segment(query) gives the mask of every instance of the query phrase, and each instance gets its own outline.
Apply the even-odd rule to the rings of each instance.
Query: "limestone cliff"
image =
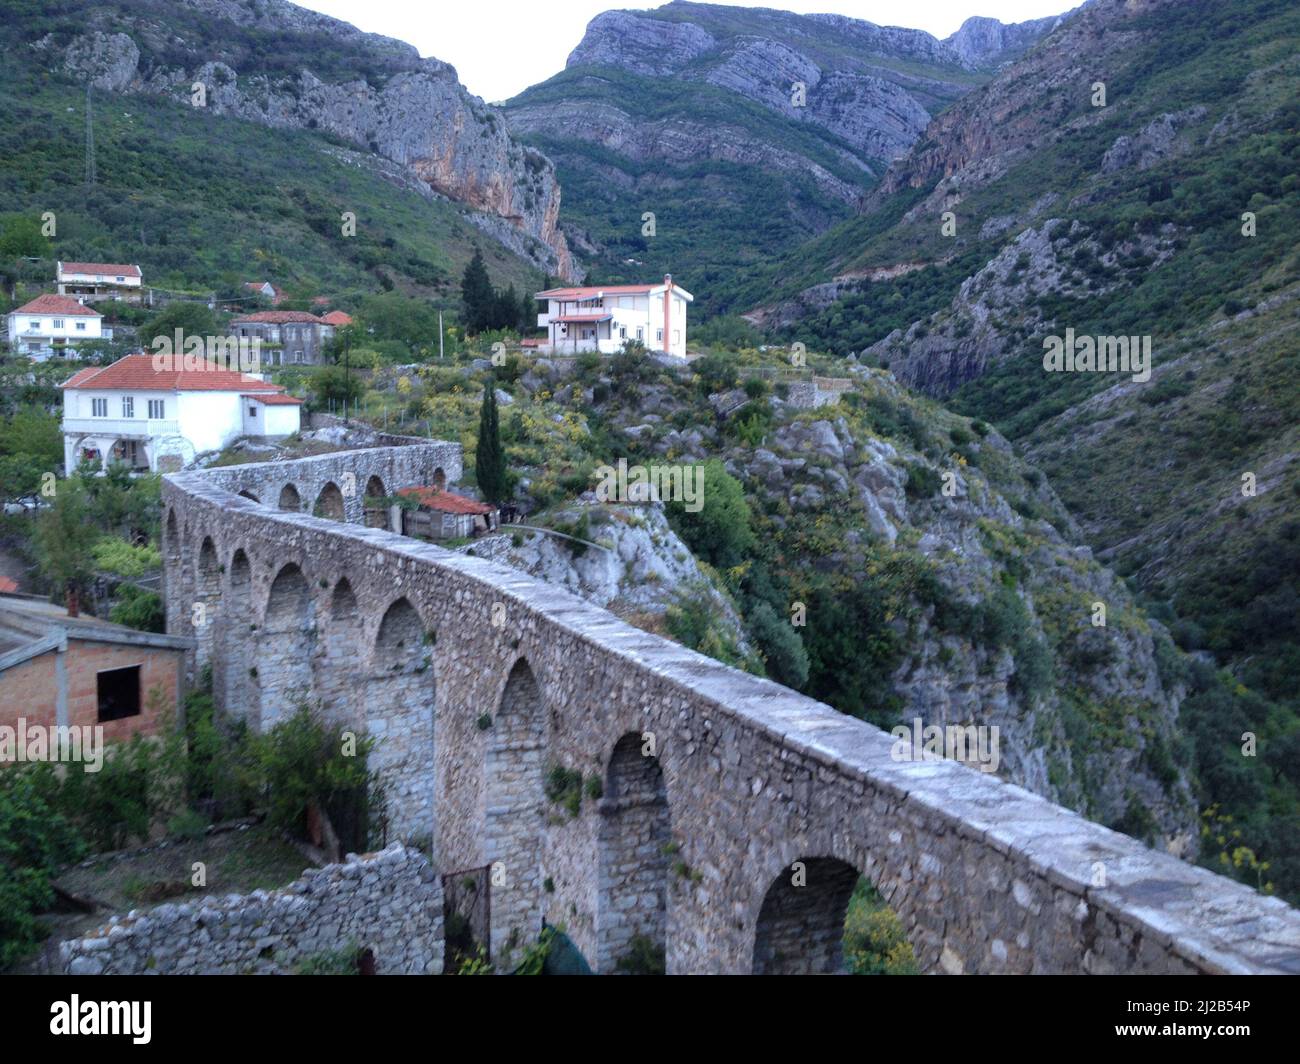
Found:
[[[193,107],[196,84],[202,86],[201,106],[276,128],[310,128],[340,137],[404,168],[433,192],[465,205],[482,227],[547,271],[571,278],[574,267],[566,241],[558,228],[560,189],[550,160],[517,142],[495,111],[464,89],[451,65],[421,56],[408,44],[361,32],[347,24],[278,0],[195,0],[169,5],[147,0],[128,9],[87,6],[70,41],[62,33],[47,35],[33,45],[52,67],[110,92],[163,94]]]

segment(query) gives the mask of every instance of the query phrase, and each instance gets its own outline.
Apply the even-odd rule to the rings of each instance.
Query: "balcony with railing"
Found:
[[[145,439],[179,434],[179,424],[177,420],[133,418],[83,417],[64,417],[61,430],[66,434],[106,436]]]

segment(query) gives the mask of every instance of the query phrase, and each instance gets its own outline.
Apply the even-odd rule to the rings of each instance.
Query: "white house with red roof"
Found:
[[[112,340],[112,331],[103,327],[103,315],[69,296],[44,293],[7,315],[7,337],[12,352],[43,362],[53,355],[62,355],[67,346],[95,340]]]
[[[83,461],[124,462],[137,472],[175,471],[193,462],[197,455],[223,448],[241,437],[268,439],[285,437],[300,430],[301,400],[288,395],[278,385],[201,360],[186,362],[178,369],[167,356],[134,353],[108,366],[84,368],[63,384],[65,468],[69,474]]]
[[[686,357],[687,307],[694,297],[672,281],[671,275],[666,275],[662,284],[558,288],[536,293],[534,298],[547,301],[548,310],[538,316],[538,326],[547,330],[547,338],[539,349],[545,353],[562,354],[596,351],[606,354],[617,353],[626,341],[640,341],[649,349],[682,358]]]
[[[140,302],[143,294],[142,273],[139,265],[105,263],[57,261],[56,266],[56,283],[59,294],[74,297],[82,301],[94,301],[100,299],[111,299]]]

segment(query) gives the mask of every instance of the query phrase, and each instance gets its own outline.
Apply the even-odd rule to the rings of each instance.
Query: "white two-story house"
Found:
[[[56,266],[56,282],[59,294],[72,296],[82,301],[91,302],[102,299],[124,300],[130,302],[143,302],[142,271],[138,265],[105,263],[73,262],[57,261]]]
[[[182,469],[203,452],[218,450],[242,436],[263,439],[285,437],[299,431],[301,400],[285,394],[283,388],[253,376],[215,367],[215,363],[199,362],[199,368],[171,368],[166,357],[135,353],[105,367],[84,368],[61,386],[64,394],[63,432],[65,447],[65,470],[70,474],[83,461],[127,463],[134,471],[166,472]]]
[[[24,355],[36,361],[44,361],[53,356],[62,356],[68,346],[96,340],[112,340],[112,330],[104,328],[101,314],[68,296],[44,293],[7,315],[7,334],[10,348],[15,354]]]
[[[559,288],[536,293],[535,298],[547,301],[548,310],[538,316],[538,326],[547,330],[548,336],[539,349],[545,353],[564,354],[592,351],[609,354],[618,352],[628,340],[640,341],[650,350],[686,358],[687,307],[695,297],[673,283],[671,275],[666,275],[662,284]]]

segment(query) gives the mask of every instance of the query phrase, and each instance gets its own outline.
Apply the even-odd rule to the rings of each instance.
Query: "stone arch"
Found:
[[[239,497],[245,498],[254,502],[260,504],[261,500],[258,496],[248,489],[244,489],[238,493]]]
[[[851,896],[860,876],[858,869],[845,861],[832,857],[803,857],[782,870],[770,884],[764,896],[756,927],[753,954],[753,974],[837,974],[844,970],[843,943],[845,920]]]
[[[445,490],[447,478],[443,467],[437,467],[434,471],[430,484],[439,491]]]
[[[371,500],[378,500],[386,498],[388,494],[383,481],[378,475],[372,475],[367,481],[363,498],[364,508],[364,522],[366,526],[385,529],[389,527],[388,508],[382,504],[372,504]]]
[[[316,516],[342,522],[346,519],[344,497],[338,486],[332,481],[328,481],[321,489],[314,503],[312,512]]]
[[[540,858],[545,799],[544,792],[546,718],[541,689],[529,663],[521,657],[511,669],[490,727],[484,774],[485,823],[484,848],[487,863],[502,866],[494,869],[490,914],[490,955],[500,968],[511,968],[521,949],[535,941],[541,930],[542,903]]]
[[[301,512],[302,506],[301,496],[296,486],[292,483],[286,483],[280,490],[277,504],[280,511]]]
[[[643,754],[643,741],[638,733],[627,733],[615,744],[607,769],[597,837],[598,861],[597,937],[596,958],[597,970],[603,973],[619,971],[619,961],[630,961],[633,948],[643,960],[652,952],[659,961],[666,955],[669,855],[671,836],[670,812],[663,769],[657,757]]]
[[[388,605],[378,626],[370,657],[371,667],[365,700],[365,730],[378,741],[371,764],[382,776],[388,797],[390,830],[400,839],[422,841],[433,838],[434,820],[434,713],[436,690],[432,667],[434,638],[407,597],[400,597]]]
[[[165,614],[165,627],[170,634],[179,632],[178,614],[182,606],[183,591],[182,550],[178,519],[174,508],[168,511],[163,527],[162,548],[164,565],[162,586]]]
[[[235,549],[229,566],[228,586],[220,619],[220,668],[215,671],[214,682],[217,704],[230,719],[249,721],[255,724],[257,719],[256,686],[252,675],[258,631],[254,621],[252,568],[244,549]]]
[[[195,604],[192,619],[195,629],[197,664],[201,668],[212,660],[215,631],[221,600],[221,568],[212,536],[205,536],[200,547],[196,573]]]
[[[260,694],[258,726],[264,730],[293,713],[302,699],[310,700],[312,689],[312,661],[315,638],[315,609],[309,586],[301,568],[289,562],[280,569],[271,585],[258,637],[256,658],[257,684]]]
[[[339,580],[331,593],[326,620],[318,648],[318,667],[315,671],[318,693],[326,720],[359,729],[365,725],[361,717],[364,700],[358,689],[363,682],[358,660],[358,649],[364,645],[363,620],[356,596],[349,580],[345,577]]]

